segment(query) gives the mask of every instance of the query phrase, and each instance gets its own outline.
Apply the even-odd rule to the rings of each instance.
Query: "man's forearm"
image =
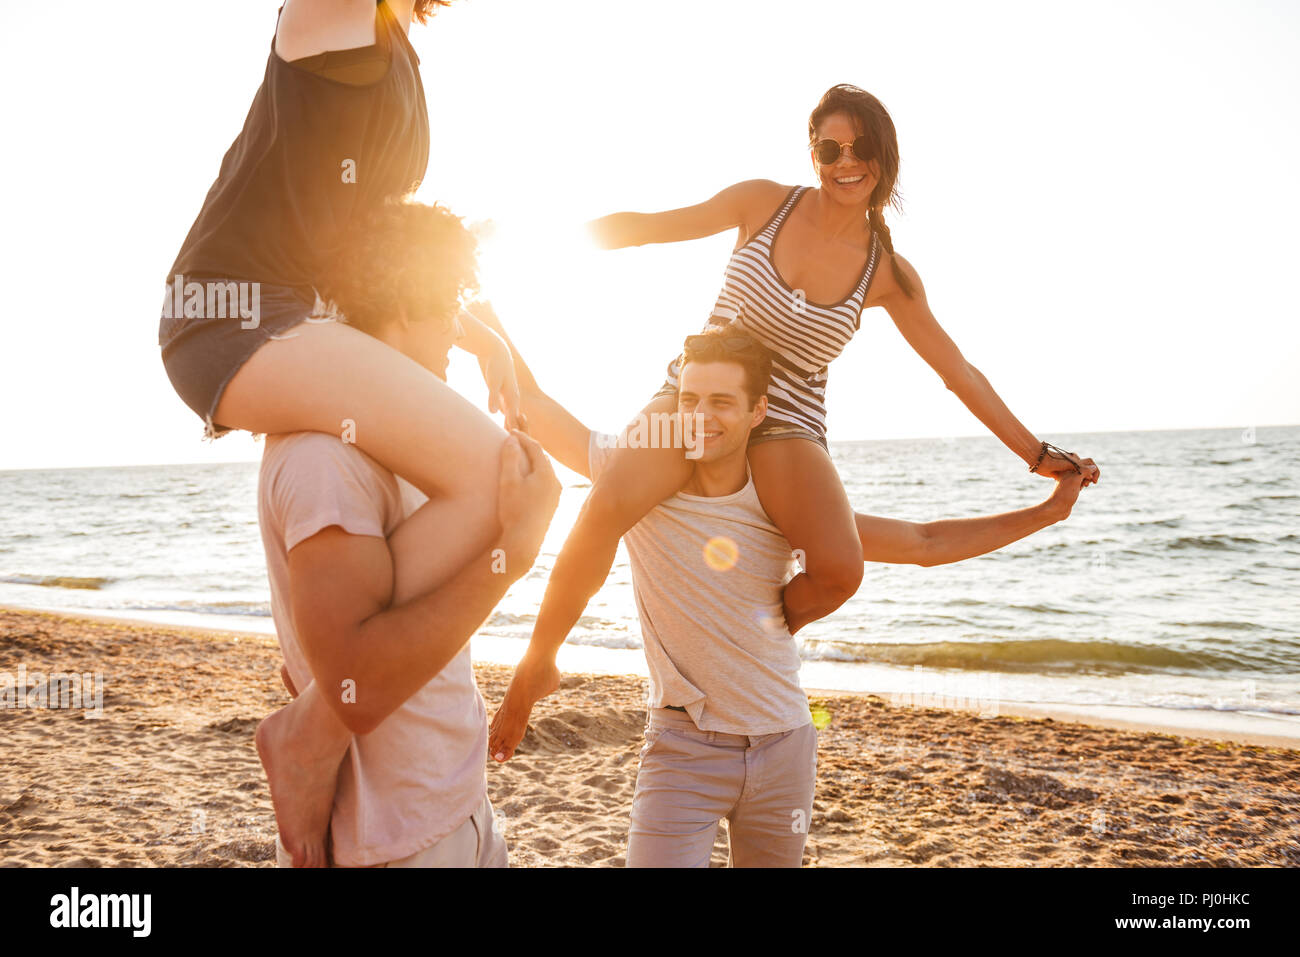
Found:
[[[920,564],[930,566],[960,561],[996,550],[1053,524],[1061,519],[1059,512],[1047,501],[1031,507],[997,515],[935,521],[922,524],[923,548]]]
[[[602,537],[589,535],[576,541],[574,530],[558,555],[534,627],[528,653],[553,658],[581,617],[588,604],[603,585],[607,574],[598,570],[611,568],[614,562],[619,539],[607,540]],[[562,590],[555,585],[564,581],[568,587]]]
[[[492,354],[494,348],[499,348],[500,333],[474,313],[462,309],[459,316],[464,335],[455,343],[459,348],[480,358],[486,358]]]
[[[541,391],[535,378],[513,342],[489,305],[477,313],[467,310],[461,310],[468,313],[484,327],[502,338],[510,348],[513,360],[517,382],[522,390],[528,389],[537,392]]]
[[[520,392],[520,407],[528,422],[528,431],[542,444],[546,451],[573,471],[590,478],[590,464],[587,452],[590,429],[558,402],[542,391],[535,377],[490,306],[485,306],[478,315],[484,326],[503,339],[510,348]]]
[[[505,569],[506,556],[498,546],[484,551],[436,590],[367,618],[347,642],[351,656],[337,670],[339,681],[354,680],[355,702],[343,706],[360,710],[364,725],[374,728],[443,669],[455,657],[492,612],[513,582],[528,568]]]

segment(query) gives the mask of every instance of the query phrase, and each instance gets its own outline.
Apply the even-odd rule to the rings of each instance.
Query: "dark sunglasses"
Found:
[[[827,138],[821,140],[814,144],[812,149],[817,160],[821,165],[832,165],[839,159],[844,148],[850,147],[855,155],[865,163],[873,158],[872,140],[865,135],[856,138],[851,144],[847,143],[842,144],[833,139]]]

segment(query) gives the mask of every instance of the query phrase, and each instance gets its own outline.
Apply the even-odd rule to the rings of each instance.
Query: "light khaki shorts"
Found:
[[[508,867],[508,851],[506,843],[497,825],[492,806],[485,792],[482,804],[458,828],[432,845],[404,858],[372,866],[394,868],[467,868]],[[292,860],[277,835],[276,840],[277,866],[292,867]]]
[[[816,776],[817,734],[812,723],[781,733],[749,736],[699,730],[686,713],[656,708],[649,715],[634,794],[627,857],[627,867],[707,867],[721,819],[728,820],[729,867],[800,867],[808,834]]]

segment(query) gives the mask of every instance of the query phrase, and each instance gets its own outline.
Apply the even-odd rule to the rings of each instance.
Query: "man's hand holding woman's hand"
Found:
[[[1069,458],[1065,459],[1058,457],[1049,451],[1044,457],[1036,470],[1036,474],[1062,479],[1067,475],[1075,474],[1077,468],[1081,470],[1083,479],[1082,487],[1099,482],[1100,470],[1092,458],[1081,458],[1073,453],[1069,453]]]

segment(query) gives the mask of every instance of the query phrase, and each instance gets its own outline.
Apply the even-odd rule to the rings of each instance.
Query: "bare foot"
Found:
[[[351,742],[351,734],[320,696],[313,681],[300,696],[262,721],[255,732],[255,743],[269,783],[280,838],[295,867],[324,867],[328,865],[326,846],[339,766]]]
[[[559,685],[560,676],[552,658],[545,656],[533,656],[527,653],[517,666],[500,708],[493,716],[489,734],[489,753],[497,762],[504,762],[510,758],[526,732],[532,707],[537,701],[555,691]]]

